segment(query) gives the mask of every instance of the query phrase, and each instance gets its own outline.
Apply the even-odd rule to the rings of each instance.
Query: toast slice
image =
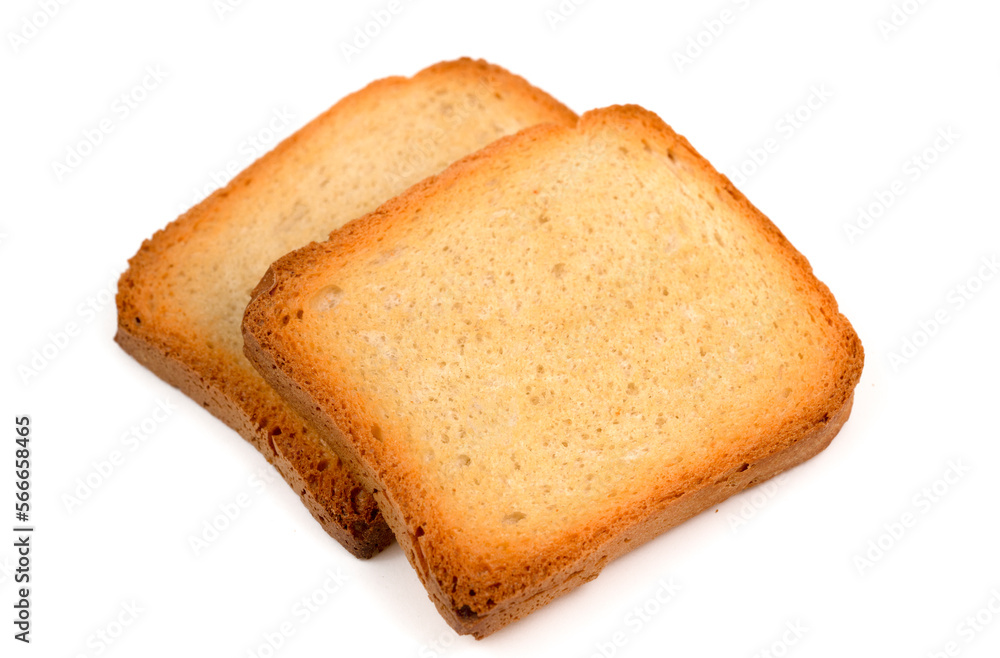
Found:
[[[497,142],[332,234],[329,241],[308,246],[276,261],[258,286],[244,316],[245,352],[277,390],[324,434],[368,486],[439,611],[455,630],[482,638],[597,575],[609,561],[701,511],[820,452],[846,421],[863,363],[863,347],[829,291],[774,225],[656,115],[632,105],[590,111],[575,127],[538,126]]]
[[[370,495],[353,478],[330,448],[272,391],[244,357],[240,325],[250,293],[271,262],[290,250],[326,236],[347,221],[372,210],[407,187],[499,137],[542,122],[573,123],[577,116],[551,97],[504,70],[481,61],[461,60],[434,65],[409,78],[395,77],[377,81],[337,103],[195,207],[144,243],[119,281],[117,342],[141,363],[197,401],[252,443],[290,484],[325,530],[358,557],[370,557],[390,543],[392,536]]]

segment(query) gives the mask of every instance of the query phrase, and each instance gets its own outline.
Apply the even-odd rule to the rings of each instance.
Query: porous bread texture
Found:
[[[407,187],[499,137],[539,123],[572,123],[577,118],[570,110],[519,77],[489,63],[465,59],[433,65],[410,78],[396,77],[377,81],[337,103],[190,211],[143,243],[119,281],[117,342],[148,368],[202,404],[252,443],[293,487],[325,530],[358,557],[370,557],[390,543],[392,536],[370,494],[362,488],[331,449],[259,376],[244,356],[240,325],[251,291],[272,261],[294,248],[325,237],[347,221],[372,210]]]
[[[243,319],[247,354],[279,392],[311,420],[373,490],[386,518],[442,615],[458,632],[483,637],[598,574],[606,562],[712,505],[815,454],[826,446],[846,419],[863,363],[862,345],[827,288],[773,224],[657,116],[633,105],[588,112],[576,127],[540,126],[495,143],[333,234],[329,241],[296,251],[275,263],[260,283]]]

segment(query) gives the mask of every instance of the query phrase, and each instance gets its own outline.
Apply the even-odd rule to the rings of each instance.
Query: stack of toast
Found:
[[[117,342],[146,367],[196,400],[253,444],[290,484],[326,531],[359,558],[374,555],[396,537],[442,616],[456,631],[482,638],[597,575],[609,561],[699,512],[820,452],[846,421],[863,363],[861,342],[805,259],[739,191],[654,113],[635,106],[612,106],[578,116],[550,96],[497,66],[465,59],[433,66],[409,78],[388,78],[348,96],[142,245],[119,283]]]

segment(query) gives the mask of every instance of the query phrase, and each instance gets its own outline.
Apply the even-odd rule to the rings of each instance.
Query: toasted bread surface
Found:
[[[149,369],[193,398],[252,443],[293,487],[325,530],[358,557],[369,557],[391,542],[391,534],[370,494],[362,488],[333,451],[259,376],[243,355],[240,322],[251,291],[271,262],[292,249],[324,237],[347,221],[372,210],[407,187],[499,137],[539,123],[572,123],[577,118],[570,110],[519,77],[486,62],[464,59],[431,66],[411,78],[395,77],[378,81],[338,102],[195,207],[144,242],[119,281],[117,343]]]
[[[400,543],[442,615],[457,631],[483,637],[596,575],[612,559],[711,505],[818,453],[847,419],[863,362],[862,345],[831,294],[781,232],[686,142],[655,115],[636,106],[618,106],[586,113],[575,127],[539,126],[496,142],[331,235],[276,262],[257,287],[244,319],[245,352],[272,385],[328,439],[373,492]]]

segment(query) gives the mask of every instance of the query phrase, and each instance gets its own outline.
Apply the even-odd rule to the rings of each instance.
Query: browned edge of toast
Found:
[[[821,408],[813,409],[810,421],[776,430],[774,443],[740,463],[717,464],[699,483],[684,490],[659,490],[649,494],[654,503],[640,517],[632,518],[616,532],[585,537],[582,551],[567,551],[559,571],[542,580],[534,579],[520,592],[497,603],[487,612],[480,615],[467,606],[457,606],[430,569],[424,529],[405,517],[391,496],[407,496],[411,503],[420,493],[380,490],[379,477],[389,468],[380,462],[377,443],[370,440],[370,414],[364,410],[364,402],[345,389],[335,404],[318,391],[304,390],[274,358],[283,350],[267,327],[269,321],[277,322],[284,312],[272,300],[272,292],[289,284],[290,280],[317,262],[350,257],[356,245],[381,239],[381,233],[407,209],[419,206],[426,197],[446,188],[480,161],[514,145],[564,128],[552,126],[537,126],[500,140],[417,185],[363,218],[353,221],[331,235],[331,240],[295,251],[273,264],[254,292],[243,321],[245,353],[275,389],[326,436],[373,493],[408,558],[444,618],[457,632],[481,639],[596,576],[607,562],[700,512],[821,452],[831,441],[850,415],[854,389],[862,371],[864,354],[862,344],[827,287],[813,276],[811,265],[758,209],[684,139],[654,114],[636,106],[614,106],[584,114],[578,125],[615,115],[663,134],[669,154],[716,177],[722,192],[727,193],[778,252],[801,269],[803,279],[814,287],[826,304],[825,319],[840,328],[846,356],[835,395]]]

